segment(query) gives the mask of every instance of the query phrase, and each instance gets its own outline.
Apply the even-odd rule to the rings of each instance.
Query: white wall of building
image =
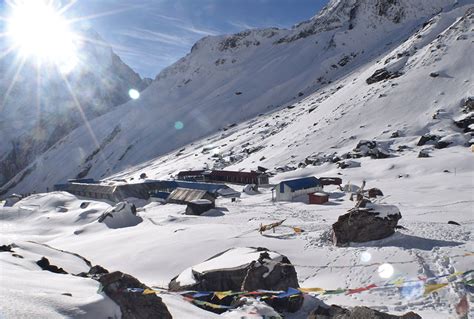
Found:
[[[316,192],[319,192],[323,190],[323,187],[319,186],[311,188],[305,189],[297,190],[293,192],[287,185],[283,184],[284,186],[284,191],[282,194],[280,191],[280,184],[275,187],[276,193],[276,200],[279,201],[292,201],[293,199],[294,198],[299,196]]]

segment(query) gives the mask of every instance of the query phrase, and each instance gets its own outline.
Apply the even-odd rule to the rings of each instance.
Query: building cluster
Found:
[[[53,187],[57,191],[65,191],[78,196],[94,199],[100,199],[115,202],[120,202],[130,198],[161,201],[171,203],[187,205],[187,214],[199,214],[215,207],[215,201],[217,197],[239,198],[241,193],[223,183],[252,185],[256,187],[269,184],[269,175],[262,170],[248,172],[236,171],[213,170],[209,171],[204,170],[184,171],[178,173],[175,180],[145,180],[134,183],[123,181],[102,182],[91,179],[82,179],[70,180],[64,184],[58,184]],[[278,201],[288,201],[299,200],[304,196],[309,204],[323,204],[329,201],[329,195],[323,191],[323,187],[329,185],[341,185],[342,181],[340,178],[317,177],[305,177],[282,181],[272,188],[272,199]]]

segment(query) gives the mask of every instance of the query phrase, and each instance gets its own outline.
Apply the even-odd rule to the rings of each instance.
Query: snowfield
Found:
[[[204,38],[196,44],[190,54],[161,73],[140,97],[90,122],[96,143],[84,126],[73,131],[0,189],[1,194],[37,192],[10,207],[0,207],[0,245],[12,244],[12,252],[0,252],[0,318],[120,318],[120,308],[100,291],[98,281],[72,275],[89,270],[88,263],[127,273],[154,289],[166,288],[171,279],[180,274],[182,282],[191,282],[190,269],[224,268],[236,263],[233,253],[206,263],[210,257],[233,248],[233,252],[250,252],[249,247],[263,247],[287,257],[294,264],[301,288],[351,289],[395,282],[419,281],[436,276],[449,276],[449,285],[426,296],[422,285],[388,289],[373,289],[353,294],[320,295],[307,293],[301,310],[284,318],[306,318],[319,301],[349,307],[361,305],[398,315],[412,310],[427,319],[458,318],[455,307],[466,293],[472,308],[466,317],[474,317],[473,296],[460,281],[459,274],[474,269],[474,160],[472,126],[462,128],[454,122],[473,114],[474,74],[473,42],[474,0],[374,1],[333,0],[318,16],[289,30],[271,29],[253,30],[235,35]],[[138,205],[137,216],[125,215],[117,222],[98,223],[98,218],[116,204],[45,191],[75,176],[136,183],[144,172],[151,179],[170,179],[183,169],[210,169],[251,170],[261,166],[269,169],[271,184],[252,194],[242,193],[240,199],[217,198],[215,209],[201,216],[184,215],[187,206],[149,202]],[[378,187],[386,195],[378,202],[398,207],[402,216],[396,234],[381,240],[338,247],[331,243],[331,224],[355,205],[348,194],[331,185],[324,188],[331,198],[325,205],[309,205],[303,202],[273,202],[271,188],[282,180],[309,176],[342,178],[348,189],[367,183],[366,188]],[[249,298],[245,306],[219,315],[198,308],[178,295],[161,290],[160,295],[174,318],[260,318],[276,314],[266,304]],[[46,272],[35,263],[43,257],[69,274]],[[259,226],[284,220],[275,232],[258,233]],[[228,185],[242,192],[244,185]],[[292,226],[305,230],[300,234]]]
[[[119,270],[137,277],[149,286],[165,287],[174,276],[218,253],[233,247],[265,247],[287,256],[296,268],[301,287],[332,289],[353,288],[382,283],[399,278],[412,279],[463,272],[471,269],[474,261],[473,218],[474,197],[472,193],[473,175],[471,156],[464,148],[459,148],[460,153],[444,150],[438,155],[443,160],[423,159],[406,159],[364,160],[361,168],[341,170],[343,180],[360,185],[363,178],[368,181],[367,187],[379,187],[386,195],[385,202],[398,206],[403,217],[399,224],[406,227],[387,239],[341,248],[332,246],[329,235],[330,225],[355,204],[336,188],[326,187],[331,194],[330,203],[320,206],[301,203],[271,202],[271,190],[263,188],[259,195],[244,195],[236,202],[221,198],[216,204],[224,214],[216,217],[184,215],[185,206],[171,204],[163,205],[151,203],[137,212],[144,221],[135,226],[112,229],[96,220],[110,205],[75,197],[66,193],[37,194],[23,200],[13,207],[0,209],[2,223],[1,244],[15,243],[14,252],[25,257],[19,260],[8,253],[0,253],[2,283],[1,298],[12,302],[2,303],[1,313],[7,318],[27,317],[39,309],[43,317],[81,317],[93,318],[111,316],[118,311],[107,298],[97,293],[98,283],[92,280],[42,271],[33,263],[44,255],[54,264],[72,273],[84,271],[85,262],[78,258],[41,245],[46,244],[57,249],[76,253],[112,271]],[[394,313],[414,311],[426,318],[455,318],[454,306],[465,292],[462,285],[453,283],[436,293],[424,297],[423,292],[408,293],[398,289],[384,290],[372,290],[352,295],[321,296],[325,302],[348,306],[363,305]],[[217,316],[191,305],[178,295],[161,295],[173,315],[178,318],[211,318]],[[262,235],[257,231],[260,224],[267,224],[286,218],[284,225],[303,228],[304,232],[297,235],[290,227],[279,227],[275,233],[269,232]],[[309,295],[302,310],[295,314],[289,314],[287,318],[305,318],[315,303]],[[340,169],[317,168],[300,170],[298,174],[336,174]],[[389,263],[395,271],[389,278],[381,278],[378,273],[380,265]],[[92,203],[85,209],[79,209],[83,201]],[[284,178],[296,176],[294,171],[280,177]],[[67,212],[57,212],[58,206],[67,208]],[[461,226],[447,224],[449,220],[457,221]],[[409,171],[409,177],[398,178]],[[224,260],[219,268],[232,260]],[[389,169],[395,161],[398,167]],[[72,297],[61,295],[70,292]],[[450,168],[450,173],[442,172]]]

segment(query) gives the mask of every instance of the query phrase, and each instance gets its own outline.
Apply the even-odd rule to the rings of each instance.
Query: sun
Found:
[[[76,47],[75,43],[77,40],[75,34],[70,30],[68,20],[63,16],[59,7],[55,6],[52,1],[34,0],[18,0],[9,2],[10,8],[10,13],[7,19],[7,34],[13,47],[17,50],[21,56],[27,58],[34,57],[43,62],[53,62],[59,65],[69,65],[76,62]]]

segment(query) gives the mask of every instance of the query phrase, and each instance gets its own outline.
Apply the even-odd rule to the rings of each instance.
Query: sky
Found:
[[[66,14],[71,17],[89,17],[83,23],[89,25],[99,33],[104,40],[111,44],[114,50],[122,59],[126,63],[142,76],[155,78],[159,71],[168,66],[187,54],[195,42],[204,36],[235,33],[249,28],[272,27],[288,28],[315,15],[329,0],[139,0],[76,0],[74,4]],[[0,0],[0,10],[3,1]]]

